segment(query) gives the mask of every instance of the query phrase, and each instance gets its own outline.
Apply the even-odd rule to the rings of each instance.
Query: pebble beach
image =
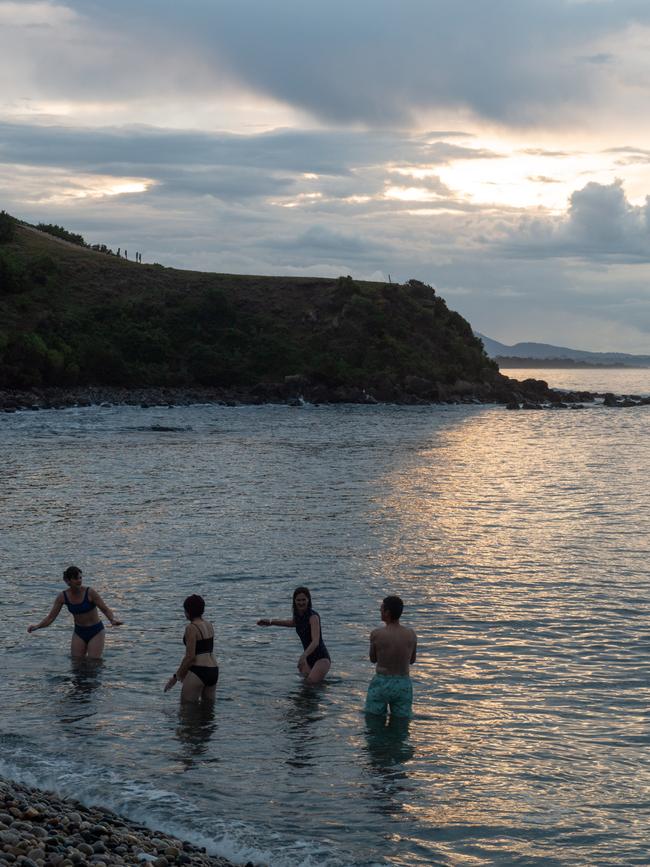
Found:
[[[129,867],[133,865],[152,865],[156,867],[174,867],[181,864],[190,867],[236,867],[225,859],[208,855],[203,849],[159,831],[154,831],[129,821],[108,810],[97,807],[88,808],[76,802],[60,798],[55,795],[5,780],[0,780],[0,865],[15,865],[21,867]]]

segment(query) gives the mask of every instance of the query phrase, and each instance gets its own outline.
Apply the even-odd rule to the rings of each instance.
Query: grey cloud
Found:
[[[69,4],[93,22],[93,27],[140,33],[130,67],[145,66],[147,76],[133,76],[134,88],[148,80],[148,71],[162,48],[189,46],[186,54],[195,70],[194,90],[222,86],[225,77],[330,121],[379,125],[408,123],[419,110],[459,107],[491,119],[514,124],[560,120],[569,111],[588,109],[591,100],[601,98],[603,82],[613,59],[598,48],[599,41],[622,34],[632,24],[650,24],[650,8],[640,0],[577,3],[570,0],[497,0],[487,3],[465,0],[332,0],[326,4],[306,3],[302,0],[252,0],[172,3],[159,0],[139,0],[138,5],[122,0],[69,0]],[[177,72],[179,81],[189,85],[190,69]]]
[[[561,158],[573,155],[569,151],[552,150],[541,148],[527,148],[521,152],[527,155],[554,158]]]
[[[502,158],[502,154],[482,148],[470,148],[461,146],[444,141],[437,141],[428,142],[423,147],[423,152],[426,156],[427,161],[433,164],[438,164],[443,165],[458,159],[497,159]]]
[[[0,123],[0,160],[25,164],[67,166],[90,171],[99,166],[115,166],[118,172],[126,167],[151,167],[183,163],[187,165],[233,165],[327,175],[347,175],[353,167],[390,162],[399,154],[400,162],[422,165],[462,158],[475,158],[477,154],[485,156],[485,152],[438,143],[425,143],[419,138],[389,132],[368,134],[363,132],[316,130],[281,130],[255,135],[241,135],[195,131],[181,131],[139,126],[100,129],[6,123]]]
[[[542,175],[538,176],[529,176],[528,180],[538,183],[548,184],[552,184],[559,183],[559,179],[549,177],[547,176]]]
[[[337,260],[348,257],[352,254],[355,258],[361,254],[366,255],[372,251],[377,252],[377,245],[355,234],[347,234],[316,223],[294,239],[282,241],[279,245],[274,242],[273,246],[282,249],[291,249],[300,252],[301,256],[306,256],[312,261],[315,253],[321,261],[328,260],[333,257]]]
[[[579,59],[586,63],[598,65],[607,64],[612,63],[614,59],[614,55],[604,52],[593,54],[593,55],[580,58]]]
[[[227,200],[262,199],[269,196],[289,196],[299,192],[316,192],[325,198],[348,200],[354,196],[379,196],[388,181],[396,185],[415,185],[428,188],[438,195],[452,198],[451,192],[435,177],[418,180],[396,174],[387,175],[385,164],[416,167],[447,163],[453,160],[490,156],[488,152],[396,133],[315,130],[311,131],[281,130],[249,136],[207,132],[169,130],[138,126],[100,129],[6,123],[0,123],[0,163],[67,170],[73,173],[144,177],[157,182],[146,195],[157,197],[169,195],[207,195]]]
[[[541,218],[527,219],[515,230],[510,232],[507,240],[503,245],[503,251],[512,255],[530,258],[578,258],[595,262],[650,263],[650,196],[642,207],[630,204],[619,181],[607,186],[592,182],[571,195],[568,217],[559,221]]]

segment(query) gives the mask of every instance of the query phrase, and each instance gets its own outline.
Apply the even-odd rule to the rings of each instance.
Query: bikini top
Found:
[[[204,653],[212,653],[214,645],[214,636],[207,638],[202,637],[196,640],[195,649],[195,656]],[[185,634],[183,637],[183,643],[187,644]]]
[[[89,588],[86,588],[83,600],[79,603],[74,603],[70,602],[65,591],[63,591],[63,595],[64,601],[70,613],[75,614],[79,614],[86,613],[96,608],[96,603],[88,598]]]

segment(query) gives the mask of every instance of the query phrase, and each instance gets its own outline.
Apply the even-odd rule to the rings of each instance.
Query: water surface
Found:
[[[2,483],[0,496],[4,669],[0,773],[103,805],[207,846],[212,852],[279,865],[648,864],[650,828],[648,552],[650,451],[646,442],[650,409],[512,413],[496,407],[198,407],[173,409],[93,408],[1,416]],[[409,726],[378,727],[367,722],[361,711],[368,679],[367,635],[377,624],[381,597],[395,591],[406,599],[405,621],[419,632],[419,658],[413,672],[417,716]],[[76,563],[127,624],[109,633],[102,665],[73,665],[67,656],[71,620],[65,611],[51,628],[27,637],[24,629],[47,613],[67,564]],[[179,709],[177,691],[163,696],[162,687],[182,658],[182,599],[192,591],[204,594],[216,632],[222,674],[214,709]],[[288,617],[291,591],[299,583],[310,585],[333,660],[332,674],[322,689],[304,689],[295,672],[300,645],[292,630],[256,628],[258,616]]]

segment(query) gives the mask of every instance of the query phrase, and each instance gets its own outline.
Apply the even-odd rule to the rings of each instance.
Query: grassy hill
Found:
[[[79,236],[55,237],[2,215],[0,222],[0,389],[23,389],[46,386],[197,387],[250,387],[293,380],[328,389],[363,388],[383,401],[409,392],[433,400],[460,380],[482,388],[498,379],[497,365],[487,357],[467,321],[451,310],[432,288],[416,281],[401,285],[355,281],[348,277],[336,279],[271,277],[202,273],[137,263],[87,248]]]

